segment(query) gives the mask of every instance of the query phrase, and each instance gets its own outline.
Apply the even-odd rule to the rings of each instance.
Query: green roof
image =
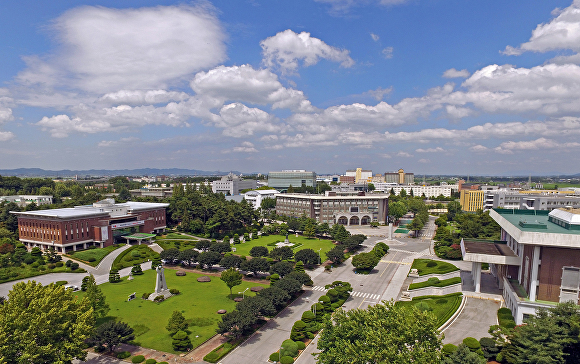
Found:
[[[494,209],[494,211],[498,213],[514,226],[523,232],[533,232],[555,234],[563,234],[580,235],[580,230],[570,230],[565,228],[550,221],[548,218],[549,211],[543,210],[526,210],[504,209]]]
[[[148,239],[156,236],[156,234],[139,233],[135,233],[135,234],[123,236],[123,238],[128,239],[137,239],[135,240],[144,239]]]

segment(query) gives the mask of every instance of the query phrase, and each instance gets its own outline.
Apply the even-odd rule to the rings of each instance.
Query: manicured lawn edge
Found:
[[[150,250],[151,252],[157,254],[157,253],[152,250],[152,249],[145,245],[135,245],[124,251],[115,259],[111,267],[114,268],[121,264],[122,268],[120,268],[120,269],[128,267],[132,267],[133,265],[138,263],[140,264],[147,261],[147,259],[145,258],[141,258],[131,262],[129,265],[129,263],[125,263],[124,264],[123,259],[126,255],[139,247],[143,247],[143,246]]]
[[[460,270],[458,267],[450,263],[444,261],[428,259],[415,259],[412,264],[411,269],[418,269],[419,276],[431,274],[444,274]],[[427,263],[432,262],[430,261],[437,263],[437,265],[433,267],[426,267]]]
[[[114,244],[114,245],[107,247],[103,248],[99,248],[97,249],[109,250],[106,255],[92,262],[87,261],[74,256],[75,253],[83,252],[92,250],[96,250],[94,249],[86,249],[74,252],[71,256],[71,254],[63,254],[63,256],[65,256],[73,260],[79,261],[91,266],[94,267],[98,266],[99,263],[109,254],[115,250],[122,247],[125,244]]]
[[[12,277],[8,279],[4,280],[0,280],[0,284],[13,281],[30,278],[39,276],[52,273],[86,273],[86,270],[82,268],[79,268],[75,270],[71,270],[70,268],[64,266],[62,267],[57,267],[53,269],[47,269],[44,271],[30,271],[24,275],[20,275],[16,277]]]
[[[461,278],[459,277],[455,277],[443,280],[431,281],[426,281],[417,283],[413,283],[409,285],[408,290],[412,290],[417,289],[428,287],[439,287],[439,288],[461,283]]]
[[[395,303],[397,304],[407,306],[413,305],[421,301],[429,299],[436,299],[434,300],[443,299],[455,299],[450,306],[442,315],[437,317],[437,324],[440,328],[457,310],[460,306],[462,301],[462,293],[460,292],[454,293],[440,296],[434,295],[421,296],[413,298],[412,301],[399,301]]]

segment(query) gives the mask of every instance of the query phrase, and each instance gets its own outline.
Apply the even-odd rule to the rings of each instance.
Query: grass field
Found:
[[[122,252],[115,260],[111,266],[120,269],[127,267],[132,267],[134,264],[141,263],[151,260],[156,256],[158,256],[158,254],[146,245],[136,245]]]
[[[67,267],[63,265],[62,267],[56,267],[52,269],[49,269],[47,264],[35,268],[30,265],[23,264],[23,266],[3,268],[0,268],[0,283],[3,283],[11,281],[33,277],[50,273],[83,273],[87,272],[84,269],[80,268],[74,271]]]
[[[197,239],[194,238],[186,235],[183,235],[179,233],[169,233],[169,234],[161,236],[160,238],[163,239],[175,239],[192,240],[196,241]]]
[[[407,306],[407,307],[415,305],[420,302],[428,304],[431,309],[431,311],[437,318],[439,327],[445,323],[458,309],[461,303],[462,297],[461,292],[443,296],[424,296],[413,298],[413,301],[400,301],[396,302],[396,305]]]
[[[460,269],[453,264],[441,261],[428,259],[415,259],[412,264],[411,269],[418,269],[419,276],[430,274],[442,274],[449,273]],[[436,265],[430,267],[426,265],[434,263],[428,264],[433,261]]]
[[[211,276],[212,281],[207,283],[199,283],[196,279],[203,275],[188,272],[186,276],[180,277],[176,276],[174,270],[166,269],[165,274],[168,287],[180,290],[181,294],[170,298],[159,304],[139,298],[145,293],[153,293],[155,286],[155,272],[151,270],[144,271],[144,275],[135,276],[133,281],[127,281],[125,277],[120,283],[106,283],[99,286],[104,294],[110,307],[108,319],[112,319],[125,322],[135,329],[136,336],[135,341],[141,346],[175,354],[171,344],[172,340],[168,332],[165,328],[173,311],[180,311],[190,323],[189,330],[189,336],[194,348],[200,345],[214,335],[221,316],[215,312],[220,309],[224,309],[230,312],[235,308],[235,302],[229,298],[229,288],[217,277]],[[234,294],[254,286],[266,286],[268,285],[244,281],[241,285],[233,288]],[[128,296],[135,292],[137,298],[127,303]],[[255,295],[249,289],[245,295]],[[77,296],[82,297],[84,293],[80,292]]]
[[[410,284],[408,289],[410,290],[428,287],[439,287],[439,288],[461,283],[461,278],[459,277],[448,278],[450,279],[440,280],[435,280],[431,281],[432,277],[430,280],[422,282]]]
[[[157,239],[156,242],[159,245],[165,250],[178,247],[179,250],[181,251],[189,249],[195,248],[195,240],[187,240],[183,241],[175,240],[169,240]]]
[[[113,251],[123,246],[123,244],[116,244],[108,247],[93,249],[89,249],[81,251],[73,252],[72,254],[68,254],[71,258],[83,261],[85,263],[94,267],[95,267],[100,263],[103,258]],[[90,261],[92,257],[96,260]]]
[[[543,183],[543,188],[547,190],[555,189],[556,184],[559,187],[557,188],[573,187],[580,188],[580,184],[561,183]]]
[[[288,235],[289,243],[302,244],[295,248],[294,249],[294,253],[300,250],[308,248],[312,249],[316,252],[321,249],[320,253],[323,260],[325,259],[325,253],[332,249],[335,246],[332,241],[323,239],[319,240],[316,238],[307,238],[303,236]],[[252,247],[257,246],[266,246],[270,251],[276,246],[268,246],[268,244],[278,241],[284,241],[286,236],[278,235],[270,235],[268,236],[262,236],[258,239],[249,241],[245,243],[237,244],[233,246],[237,249],[234,254],[239,255],[249,256],[249,253]]]

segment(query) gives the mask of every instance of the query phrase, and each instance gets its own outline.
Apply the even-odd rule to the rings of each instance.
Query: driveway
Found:
[[[467,337],[473,337],[478,340],[483,337],[490,337],[488,332],[490,325],[497,325],[497,311],[500,307],[500,303],[493,300],[480,299],[467,296],[465,305],[463,309],[452,324],[442,332],[446,335],[442,343],[446,344],[450,343],[456,345],[462,343],[463,339]]]

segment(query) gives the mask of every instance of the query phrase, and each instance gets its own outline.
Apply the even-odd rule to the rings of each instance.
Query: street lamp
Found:
[[[321,247],[318,251],[319,262],[319,266],[321,263],[321,259],[320,252],[322,248]]]
[[[244,300],[245,296],[245,292],[250,288],[246,288],[243,292],[238,292],[239,295],[240,293],[244,296],[242,297]]]

